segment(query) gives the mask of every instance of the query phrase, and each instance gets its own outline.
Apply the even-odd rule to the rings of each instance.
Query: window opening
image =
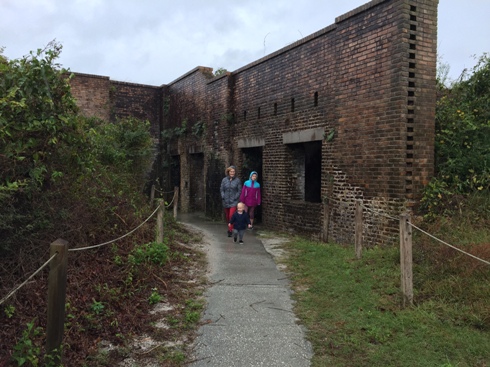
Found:
[[[292,166],[291,179],[291,186],[292,190],[291,197],[294,200],[302,200],[306,202],[321,203],[321,184],[322,156],[321,152],[322,148],[322,141],[314,141],[312,142],[293,144],[288,145],[290,149]]]

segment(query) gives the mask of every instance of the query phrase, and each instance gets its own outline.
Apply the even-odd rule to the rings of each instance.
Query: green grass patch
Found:
[[[370,249],[364,252],[361,260],[356,259],[354,249],[332,244],[324,244],[297,238],[287,244],[289,255],[286,261],[292,277],[297,314],[308,329],[308,337],[314,348],[313,366],[361,367],[370,366],[399,367],[428,366],[488,366],[490,362],[490,331],[484,325],[483,315],[471,314],[472,307],[459,300],[449,300],[451,283],[443,293],[448,297],[426,297],[417,303],[417,288],[414,307],[403,309],[400,290],[399,249],[394,247]],[[427,271],[420,274],[414,273],[414,277],[425,276],[429,280],[431,275]],[[481,301],[490,304],[490,296],[487,292]],[[477,284],[480,279],[471,278],[468,282]],[[483,285],[490,290],[488,281]],[[436,290],[441,283],[432,285]],[[419,268],[428,266],[420,263]],[[459,284],[459,288],[464,288],[463,284]]]

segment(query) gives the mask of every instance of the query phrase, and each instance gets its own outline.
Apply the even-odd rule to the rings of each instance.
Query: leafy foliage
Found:
[[[465,195],[476,192],[490,189],[490,57],[485,53],[474,68],[472,75],[467,78],[453,83],[450,89],[446,89],[440,82],[442,96],[438,100],[436,111],[436,138],[435,142],[436,154],[436,177],[427,188],[422,203],[430,217],[451,210],[447,205],[447,199],[453,199],[455,195]]]
[[[0,214],[0,252],[5,252],[31,242],[53,232],[55,224],[57,233],[68,231],[78,242],[94,236],[98,229],[109,228],[115,229],[122,216],[116,212],[128,204],[133,209],[139,206],[141,191],[152,159],[153,143],[149,130],[149,123],[130,118],[113,123],[84,117],[79,114],[75,99],[71,95],[68,70],[62,69],[56,62],[62,47],[53,42],[45,48],[20,59],[10,61],[3,57],[0,62],[0,204],[4,210]],[[80,233],[81,223],[91,227],[90,231]]]

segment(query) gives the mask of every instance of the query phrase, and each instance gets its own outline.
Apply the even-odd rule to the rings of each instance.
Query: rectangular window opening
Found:
[[[314,95],[314,106],[317,107],[318,105],[318,92],[315,92]]]
[[[304,143],[288,144],[292,164],[291,173],[291,200],[302,200],[306,202],[321,203],[321,197],[322,145],[322,141],[314,141]]]
[[[291,100],[291,112],[294,112],[295,110],[295,100],[293,97]]]

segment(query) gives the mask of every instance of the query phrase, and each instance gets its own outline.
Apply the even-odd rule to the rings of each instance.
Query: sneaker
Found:
[[[236,243],[237,241],[237,237],[234,237],[233,241]]]
[[[241,240],[240,239],[239,244],[243,245],[245,243]]]

